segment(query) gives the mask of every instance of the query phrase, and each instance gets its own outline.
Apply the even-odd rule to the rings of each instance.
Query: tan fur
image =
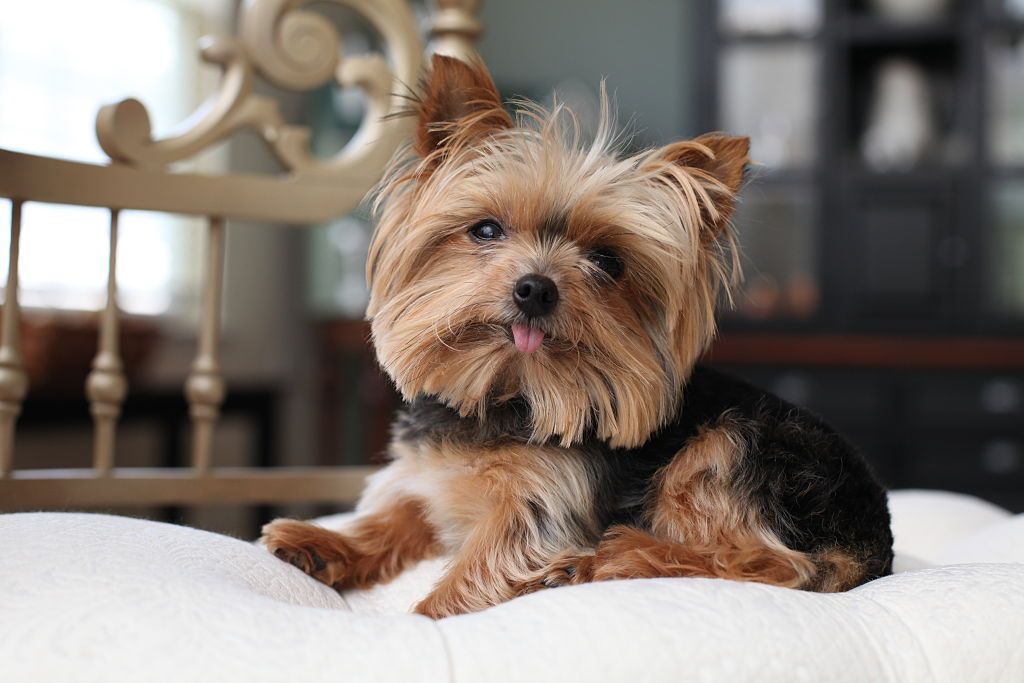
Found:
[[[517,446],[488,449],[413,447],[396,444],[393,450],[396,460],[390,467],[375,475],[359,508],[368,515],[394,497],[412,496],[422,501],[425,514],[445,550],[453,555],[452,563],[443,580],[416,610],[437,617],[480,609],[515,596],[513,586],[541,568],[566,547],[595,543],[601,531],[595,518],[581,536],[575,521],[594,515],[592,475],[582,454],[567,449]],[[545,530],[539,529],[536,523],[538,512],[546,517]]]
[[[511,128],[488,75],[480,68],[438,58],[420,106],[420,130],[413,153],[396,165],[378,194],[379,222],[369,249],[367,271],[372,290],[368,309],[378,360],[408,400],[420,393],[435,395],[465,415],[485,415],[489,403],[520,394],[531,404],[535,442],[556,438],[565,446],[578,442],[589,427],[614,446],[637,446],[674,413],[685,378],[715,333],[714,311],[720,292],[730,283],[734,259],[728,218],[746,159],[737,138],[710,136],[686,144],[687,154],[678,145],[619,159],[606,99],[602,124],[592,144],[582,145],[572,115],[560,106],[551,112],[522,104]],[[526,357],[511,346],[509,328],[516,315],[509,294],[516,279],[532,271],[549,276],[559,284],[561,313],[540,324],[549,337],[541,351]],[[601,283],[585,254],[594,247],[612,247],[629,256],[624,277],[613,283]],[[500,249],[476,245],[465,234],[472,225],[486,218],[499,219],[509,236]],[[454,105],[452,92],[462,89],[469,102]],[[717,226],[711,236],[704,217],[713,216]],[[554,220],[565,229],[553,234],[546,230]]]
[[[755,581],[794,588],[810,588],[818,579],[819,567],[814,558],[786,547],[758,518],[757,510],[730,483],[735,463],[743,456],[741,426],[725,418],[716,428],[703,430],[657,475],[654,499],[650,515],[650,532],[623,526],[611,527],[593,552],[560,556],[553,564],[533,576],[520,587],[523,592],[534,590],[540,585],[546,586],[614,579],[674,576],[700,576]]]
[[[766,544],[754,535],[744,535],[734,539],[725,539],[719,546],[694,546],[665,539],[633,527],[617,526],[609,529],[589,564],[589,576],[581,571],[573,582],[637,578],[678,577],[709,577],[758,582],[793,588],[804,588],[814,569],[814,564],[802,554],[788,549],[781,545],[774,546]]]
[[[804,554],[789,549],[759,519],[757,509],[731,485],[732,470],[743,454],[742,426],[725,418],[714,428],[702,430],[656,477],[656,501],[651,510],[651,534],[633,529],[611,529],[599,547],[593,571],[594,580],[635,576],[708,576],[741,580],[754,580],[790,587],[803,587],[808,585],[816,570],[813,560]]]
[[[447,60],[436,54],[432,60],[431,78],[425,81],[417,114],[418,124],[413,143],[415,149],[421,158],[430,158],[430,164],[439,163],[449,143],[455,143],[459,134],[464,138],[482,135],[495,128],[506,128],[512,125],[511,119],[502,107],[492,80],[480,63],[469,64],[456,60]],[[457,121],[462,123],[458,126],[451,125]]]
[[[263,527],[263,542],[270,551],[326,584],[338,589],[361,588],[389,581],[414,562],[437,555],[440,549],[433,530],[426,522],[422,502],[407,498],[398,498],[373,513],[360,517],[352,526],[341,533],[296,520],[278,519]]]
[[[835,549],[820,554],[817,559],[819,568],[811,589],[820,592],[840,592],[848,590],[864,582],[865,570],[865,564],[861,559],[841,550]]]

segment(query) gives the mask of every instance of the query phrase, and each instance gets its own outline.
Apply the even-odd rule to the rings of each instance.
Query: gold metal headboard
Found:
[[[305,7],[307,0],[246,0],[242,5],[237,36],[205,38],[201,43],[201,58],[222,68],[219,91],[169,138],[154,140],[146,107],[133,98],[102,108],[96,120],[97,137],[111,164],[96,165],[0,150],[0,196],[12,200],[9,265],[0,336],[0,510],[145,504],[270,503],[355,500],[371,468],[216,468],[212,449],[213,433],[227,389],[220,370],[219,341],[226,224],[236,219],[302,226],[338,217],[357,206],[411,130],[408,118],[390,116],[407,106],[406,96],[418,81],[424,50],[412,12],[403,0],[315,0],[347,7],[367,21],[380,35],[387,58],[381,55],[343,56],[337,31],[329,20]],[[21,353],[18,265],[23,203],[33,201],[109,208],[110,222],[107,304],[101,313],[98,350],[85,387],[94,421],[93,468],[56,470],[14,469],[15,425],[29,387]],[[125,208],[206,216],[208,220],[198,348],[184,391],[191,413],[192,468],[116,468],[116,426],[128,388],[120,355],[116,271],[119,212]],[[286,123],[276,101],[253,92],[258,77],[284,89],[302,92],[333,82],[342,87],[359,87],[366,95],[367,111],[359,131],[335,157],[322,161],[309,152],[309,129]],[[191,157],[242,129],[254,130],[286,170],[275,176],[174,173],[167,166]],[[481,28],[476,19],[478,0],[437,0],[429,31],[434,51],[462,58],[472,57]]]

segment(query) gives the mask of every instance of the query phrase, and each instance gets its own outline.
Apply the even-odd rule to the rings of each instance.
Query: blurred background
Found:
[[[503,94],[566,101],[593,127],[602,77],[638,149],[717,129],[751,136],[754,164],[737,217],[747,280],[708,359],[819,413],[850,436],[891,487],[929,487],[974,493],[1020,512],[1024,502],[1024,0],[486,0],[479,14],[485,29],[479,49]],[[229,225],[223,351],[229,393],[217,439],[216,464],[271,465],[379,463],[397,397],[374,363],[367,342],[363,265],[372,219],[365,209],[306,231],[259,225]],[[237,10],[234,0],[0,0],[0,101],[19,105],[0,107],[0,148],[103,163],[92,125],[100,105],[133,95],[148,104],[157,137],[187,117],[217,86],[217,70],[200,62],[196,42],[207,33],[232,34]],[[15,467],[88,467],[91,442],[89,410],[81,389],[95,349],[95,315],[104,302],[107,216],[104,210],[29,204],[25,209],[21,267],[26,359],[32,387],[20,422]],[[200,227],[185,218],[125,211],[118,263],[122,307],[130,314],[122,343],[131,386],[122,421],[118,465],[186,465],[187,408],[180,389],[195,350]],[[282,101],[289,120],[311,126],[314,150],[325,157],[340,149],[356,130],[365,110],[361,94],[329,88],[300,96],[263,87]],[[325,512],[308,507],[283,510],[216,507],[124,511],[249,536],[270,515]],[[241,135],[181,167],[184,171],[272,173],[280,168],[259,142]],[[313,3],[340,26],[346,52],[373,51],[380,39],[351,12]],[[0,200],[0,223],[7,231],[9,203]],[[431,8],[415,5],[424,21]]]

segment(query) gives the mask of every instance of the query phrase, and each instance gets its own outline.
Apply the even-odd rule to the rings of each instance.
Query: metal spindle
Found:
[[[89,400],[94,421],[94,470],[101,475],[108,475],[114,464],[116,426],[127,389],[119,347],[119,312],[117,304],[116,263],[119,211],[112,208],[110,222],[107,297],[106,305],[100,317],[100,322],[97,353],[92,364],[92,369],[86,381],[86,393]]]
[[[214,429],[225,394],[225,383],[220,374],[219,347],[224,258],[225,228],[223,218],[210,217],[207,231],[206,262],[202,296],[202,309],[199,334],[198,352],[185,386],[185,393],[189,403],[192,422],[192,467],[200,474],[208,472],[212,462],[212,446]]]
[[[18,271],[22,207],[22,200],[12,200],[10,235],[9,262],[5,300],[2,316],[2,330],[0,334],[0,478],[9,475],[13,466],[13,452],[16,423],[28,385],[28,379],[22,363],[20,329],[20,311],[18,299]]]

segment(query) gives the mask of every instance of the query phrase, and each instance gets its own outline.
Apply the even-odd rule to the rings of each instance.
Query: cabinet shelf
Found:
[[[719,39],[725,44],[743,44],[764,45],[812,42],[818,38],[820,32],[795,32],[791,31],[766,33],[723,31]]]
[[[748,181],[760,185],[795,185],[814,183],[818,172],[812,168],[799,168],[795,167],[777,168],[754,166],[748,172]]]
[[[959,23],[950,19],[933,20],[910,23],[896,22],[882,18],[866,16],[852,16],[845,19],[841,24],[840,35],[848,42],[863,46],[876,45],[886,47],[893,45],[905,46],[912,45],[944,43],[953,44],[961,38],[962,28]]]
[[[850,162],[844,169],[844,175],[847,180],[861,184],[896,183],[915,186],[941,184],[947,183],[964,174],[966,166],[915,167],[905,170],[879,171],[869,168],[858,162]]]
[[[985,20],[984,25],[987,30],[1013,34],[1024,34],[1024,19],[1008,17],[990,17]]]
[[[990,175],[999,180],[1024,180],[1024,166],[991,166]]]

